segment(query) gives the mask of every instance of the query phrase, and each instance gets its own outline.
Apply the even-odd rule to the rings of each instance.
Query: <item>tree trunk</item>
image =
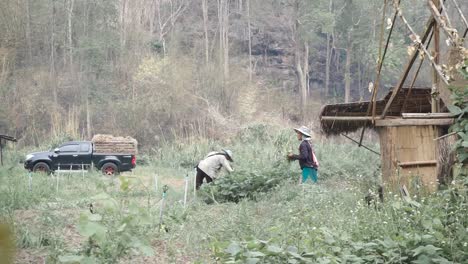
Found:
[[[345,76],[345,103],[348,103],[350,99],[351,79],[351,66],[352,46],[352,30],[349,30],[348,35],[347,41],[346,56]]]
[[[205,61],[207,65],[209,62],[209,45],[208,26],[208,11],[207,0],[202,0],[202,4],[203,22],[204,29],[205,51]]]
[[[252,80],[253,69],[252,68],[252,53],[251,34],[251,30],[250,11],[250,0],[246,0],[247,21],[248,27],[248,39],[249,57],[249,82],[253,81]]]
[[[69,5],[68,14],[68,42],[69,48],[68,46],[69,52],[69,60],[70,72],[72,72],[73,68],[73,52],[72,33],[73,33],[72,28],[72,21],[74,4],[74,0],[68,0],[70,1]]]
[[[296,0],[294,4],[294,18],[293,33],[295,48],[295,52],[294,56],[295,62],[295,69],[297,77],[299,89],[300,99],[300,104],[301,120],[305,120],[305,114],[307,102],[307,83],[306,81],[307,77],[306,68],[308,68],[308,58],[303,58],[306,57],[305,53],[308,53],[308,49],[307,42],[301,42],[299,34],[299,29],[300,25],[298,17],[299,11],[299,0]]]
[[[432,68],[432,87],[431,91],[434,96],[432,96],[431,101],[431,112],[434,113],[439,112],[438,92],[439,79],[437,71],[435,68]],[[440,31],[439,27],[437,23],[435,23],[433,27],[434,36],[433,43],[433,48],[432,55],[434,58],[434,63],[438,65],[439,64],[440,52]],[[439,8],[440,6],[440,0],[432,0],[436,7]]]
[[[31,33],[31,23],[30,4],[30,0],[26,0],[26,14],[27,18],[26,25],[26,36],[28,48],[28,57],[29,63],[32,63],[32,52]]]
[[[229,79],[229,36],[228,38],[229,32],[229,0],[224,0],[223,28],[224,34],[223,38],[224,42],[223,47],[224,45],[224,73],[225,79]]]
[[[217,0],[218,6],[218,18],[219,38],[219,67],[222,67],[223,63],[223,52],[224,48],[223,45],[224,43],[223,38],[224,34],[223,23],[223,10],[222,6],[223,4],[223,0]]]
[[[304,70],[303,79],[303,86],[305,87],[306,93],[305,98],[306,98],[310,95],[309,74],[309,47],[307,41],[304,41],[304,53],[303,60],[304,58],[303,65],[303,72]]]
[[[91,112],[89,102],[89,87],[87,88],[86,97],[86,126],[87,136],[89,140],[92,136],[92,132],[91,117]]]
[[[328,33],[327,36],[327,48],[326,52],[325,79],[325,91],[324,95],[326,99],[329,95],[329,86],[330,78],[331,52],[330,42],[331,34]]]
[[[120,20],[120,47],[122,51],[125,46],[126,40],[126,19],[125,21],[127,6],[127,0],[121,0]]]
[[[220,59],[220,67],[222,67],[223,80],[226,80],[229,76],[229,49],[228,45],[229,41],[228,36],[228,26],[229,22],[228,18],[229,10],[229,0],[218,0],[218,19],[219,25]]]
[[[58,98],[56,80],[55,51],[55,21],[56,11],[55,0],[51,0],[51,28],[50,49],[50,77],[53,94],[54,106],[57,111],[58,102]]]
[[[329,95],[330,71],[331,63],[331,44],[332,46],[331,39],[332,35],[331,33],[327,33],[327,41],[326,60],[325,79],[325,97],[326,99]],[[333,9],[333,0],[330,0],[329,8],[329,12],[331,13]]]

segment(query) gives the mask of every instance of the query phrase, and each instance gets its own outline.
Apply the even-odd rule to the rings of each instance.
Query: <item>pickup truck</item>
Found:
[[[87,141],[71,141],[63,144],[59,147],[49,151],[33,153],[27,155],[24,165],[25,169],[35,172],[50,173],[57,170],[78,170],[89,169],[93,166],[104,174],[107,175],[114,175],[121,172],[130,171],[136,166],[136,157],[134,154],[116,153],[94,153],[94,146],[93,142]]]

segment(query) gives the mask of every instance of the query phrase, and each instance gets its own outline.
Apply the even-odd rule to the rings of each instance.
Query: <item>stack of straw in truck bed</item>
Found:
[[[137,142],[134,138],[128,137],[116,137],[109,135],[98,134],[93,137],[91,141],[93,142],[94,146],[94,153],[111,154],[137,154]]]

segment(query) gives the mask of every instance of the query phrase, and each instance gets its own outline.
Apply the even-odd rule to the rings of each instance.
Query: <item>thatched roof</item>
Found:
[[[346,120],[346,117],[366,117],[370,101],[365,101],[363,102],[342,103],[338,104],[326,105],[322,107],[320,115],[321,129],[325,134],[330,135],[346,132],[352,132],[364,126],[368,127],[372,126],[370,120]],[[414,88],[410,90],[409,88],[402,88],[395,98],[386,115],[386,118],[400,117],[402,113],[427,113],[431,112],[431,88]],[[382,114],[383,110],[391,95],[392,91],[391,89],[383,99],[376,101],[376,115],[378,116]],[[322,117],[343,117],[345,120],[326,120]],[[408,98],[405,104],[405,98],[408,97]]]

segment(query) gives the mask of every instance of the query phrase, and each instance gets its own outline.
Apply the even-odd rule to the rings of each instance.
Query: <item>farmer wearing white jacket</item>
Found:
[[[229,162],[233,162],[232,156],[232,152],[229,150],[223,150],[219,152],[212,152],[208,153],[206,157],[197,165],[196,184],[196,189],[199,189],[202,184],[204,179],[206,178],[207,183],[212,182],[216,178],[223,167],[230,173],[234,170],[232,168]]]

